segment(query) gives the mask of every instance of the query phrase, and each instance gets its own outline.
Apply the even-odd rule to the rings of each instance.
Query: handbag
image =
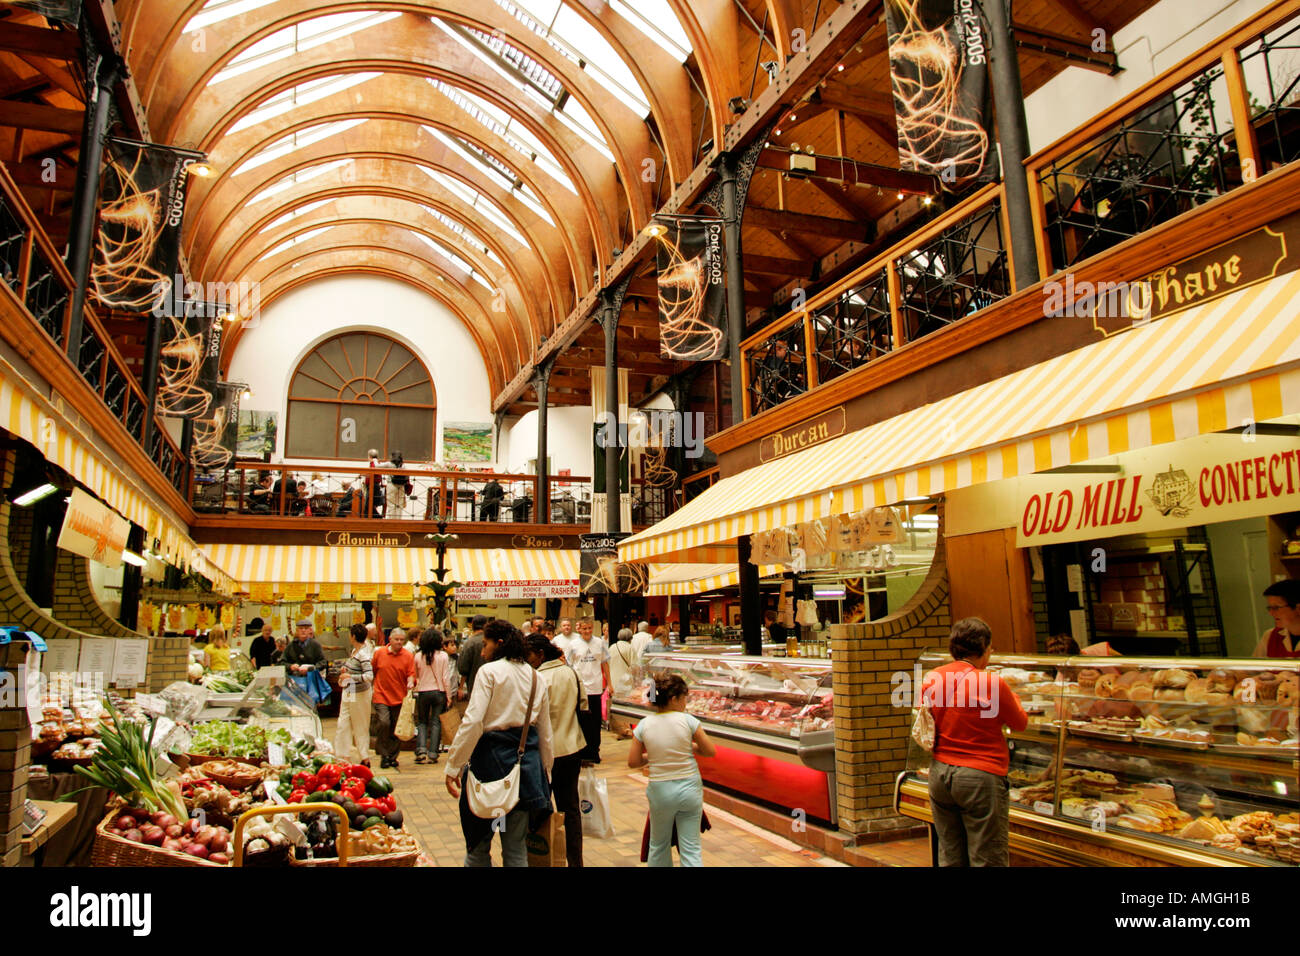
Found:
[[[471,812],[477,817],[485,819],[495,819],[512,811],[519,800],[521,767],[526,747],[527,732],[530,726],[537,681],[536,672],[533,670],[528,702],[521,730],[516,763],[505,777],[499,780],[487,782],[479,781],[471,770],[467,771],[465,790]]]
[[[922,700],[916,710],[910,736],[924,751],[928,753],[933,751],[935,736],[935,724],[933,715],[929,706]]]
[[[461,724],[461,714],[459,710],[453,708],[443,712],[440,716],[441,730],[441,741],[443,745],[450,746],[453,742]]]
[[[394,730],[394,736],[401,741],[408,741],[416,737],[415,724],[415,703],[416,699],[413,693],[408,693],[403,701]]]

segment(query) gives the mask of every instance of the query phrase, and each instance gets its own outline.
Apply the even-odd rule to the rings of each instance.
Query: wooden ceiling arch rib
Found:
[[[266,237],[259,244],[255,241],[258,234],[248,236],[234,246],[218,266],[218,274],[236,274],[261,255],[263,246],[272,247],[287,240],[295,227],[304,227],[303,231],[355,220],[402,222],[412,224],[431,219],[439,228],[429,236],[446,245],[490,276],[505,273],[527,306],[532,296],[525,297],[524,292],[544,281],[544,277],[526,267],[536,264],[524,258],[511,256],[494,236],[481,237],[500,263],[488,259],[482,249],[455,233],[443,223],[429,216],[420,200],[403,196],[356,193],[326,201],[324,205],[287,220],[273,229],[265,227]],[[561,314],[553,306],[550,314]],[[307,204],[299,203],[297,209]]]

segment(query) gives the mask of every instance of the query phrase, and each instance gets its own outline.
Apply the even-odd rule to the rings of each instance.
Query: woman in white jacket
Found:
[[[333,750],[337,755],[354,763],[369,763],[370,721],[373,677],[372,648],[368,641],[368,632],[365,625],[353,624],[350,630],[352,653],[345,661],[339,675],[341,694],[339,714]]]
[[[551,787],[556,811],[564,815],[567,866],[583,867],[582,815],[579,804],[578,787],[581,764],[581,752],[585,746],[585,739],[577,717],[578,710],[587,711],[589,704],[578,673],[562,661],[562,650],[541,634],[533,634],[526,639],[527,661],[547,683],[554,758],[551,774]]]

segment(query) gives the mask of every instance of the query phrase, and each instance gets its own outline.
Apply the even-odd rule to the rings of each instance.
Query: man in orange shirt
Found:
[[[402,628],[392,628],[387,645],[373,654],[372,665],[374,673],[373,686],[373,704],[379,724],[379,736],[376,748],[381,758],[381,769],[397,768],[400,743],[393,733],[403,702],[415,683],[415,662],[412,653],[406,649],[407,637]]]
[[[959,620],[950,633],[949,650],[955,662],[935,669],[923,680],[922,699],[934,715],[935,733],[929,777],[929,792],[940,866],[1009,866],[1009,799],[1008,786],[1009,751],[1001,730],[1004,725],[1017,732],[1025,729],[1029,720],[1016,695],[999,675],[985,670],[992,654],[992,637],[988,625],[978,617]]]

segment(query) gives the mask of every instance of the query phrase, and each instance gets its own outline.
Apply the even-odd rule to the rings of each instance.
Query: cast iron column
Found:
[[[752,552],[750,535],[741,535],[737,541],[737,547],[739,567],[739,590],[742,637],[747,655],[761,656],[762,652],[759,605],[760,599],[758,566],[750,562]]]
[[[142,383],[145,394],[145,416],[142,445],[146,455],[151,455],[151,443],[155,427],[160,357],[162,318],[151,310],[145,314],[147,325]]]
[[[990,0],[982,5],[988,18],[991,45],[990,66],[1002,163],[1016,287],[1023,290],[1036,283],[1040,278],[1028,178],[1024,165],[1030,151],[1021,78],[1013,31],[1004,0]]]
[[[83,314],[89,279],[100,190],[100,172],[106,135],[112,113],[112,92],[119,75],[119,63],[101,61],[95,86],[93,104],[88,104],[83,127],[73,202],[67,264],[74,282],[71,300],[66,352],[74,366],[78,366],[84,320]]]
[[[548,439],[548,407],[549,381],[554,358],[544,361],[536,366],[534,380],[535,389],[538,401],[537,460],[537,488],[535,497],[536,523],[550,523],[549,496]]]
[[[615,534],[621,531],[621,505],[620,458],[621,446],[618,429],[619,400],[617,354],[617,330],[621,303],[615,303],[613,296],[607,291],[602,294],[602,310],[601,323],[605,336],[605,459],[606,533]]]
[[[736,424],[743,419],[745,384],[741,372],[740,346],[745,330],[743,260],[741,221],[742,208],[739,199],[736,160],[728,153],[722,159],[719,168],[726,263],[728,338],[728,355],[730,367],[732,413],[732,423]]]
[[[123,578],[118,623],[131,630],[137,630],[139,605],[143,581],[143,568],[123,561]],[[145,548],[145,529],[138,525],[132,523],[126,546],[137,554],[142,554]]]

